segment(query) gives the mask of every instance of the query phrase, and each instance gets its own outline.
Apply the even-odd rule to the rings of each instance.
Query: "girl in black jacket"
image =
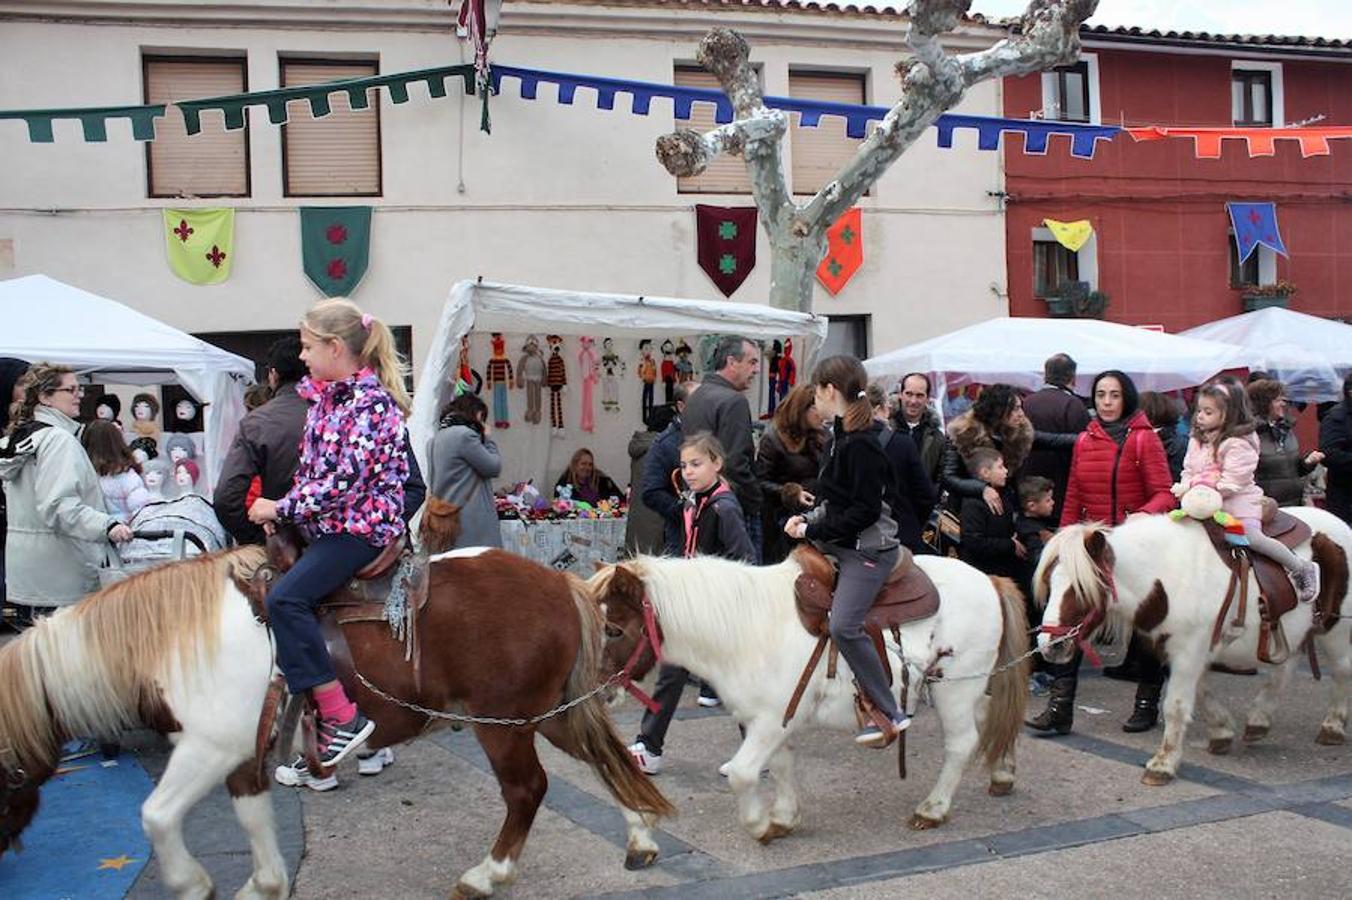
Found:
[[[898,707],[882,664],[862,624],[899,557],[897,527],[886,499],[897,491],[891,464],[871,429],[872,409],[866,394],[867,376],[861,362],[850,356],[834,356],[820,363],[814,375],[817,407],[823,418],[833,422],[834,438],[819,479],[818,505],[805,515],[793,516],[784,527],[789,537],[817,542],[839,560],[839,573],[830,620],[831,635],[854,674],[860,688],[888,722],[888,728],[870,722],[855,737],[859,745],[882,748],[888,746],[909,724],[909,717]]]

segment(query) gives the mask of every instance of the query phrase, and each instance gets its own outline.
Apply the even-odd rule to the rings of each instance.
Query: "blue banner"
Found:
[[[1232,222],[1240,263],[1245,262],[1257,246],[1261,244],[1284,256],[1289,256],[1280,234],[1276,216],[1275,202],[1228,202],[1227,206]]]

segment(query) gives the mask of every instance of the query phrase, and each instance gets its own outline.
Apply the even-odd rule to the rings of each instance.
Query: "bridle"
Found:
[[[1093,647],[1090,638],[1105,619],[1107,605],[1118,602],[1118,594],[1111,566],[1103,565],[1096,565],[1096,570],[1108,595],[1107,603],[1092,605],[1087,614],[1075,625],[1056,624],[1052,625],[1041,625],[1038,631],[1054,638],[1065,637],[1072,637],[1087,661],[1096,666],[1101,665],[1101,659]]]
[[[623,668],[612,679],[620,684],[652,713],[657,713],[660,706],[654,699],[634,683],[632,673],[644,651],[650,647],[653,651],[657,665],[662,663],[662,633],[656,619],[656,612],[645,591],[641,600],[643,623],[641,627],[640,637]]]

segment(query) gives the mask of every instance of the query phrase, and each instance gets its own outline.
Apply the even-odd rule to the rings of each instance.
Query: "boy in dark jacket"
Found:
[[[1029,574],[1035,569],[1044,545],[1056,530],[1054,484],[1050,479],[1039,476],[1030,476],[1022,479],[1018,485],[1019,511],[1015,523],[1016,536],[1026,549],[1025,565]]]
[[[989,448],[978,448],[965,460],[968,470],[1000,494],[1002,512],[994,513],[983,497],[965,497],[961,509],[961,559],[989,575],[1018,578],[1028,552],[1016,535],[1014,517],[1016,506],[1013,493],[1008,486],[1008,474],[1003,458],[999,452]]]

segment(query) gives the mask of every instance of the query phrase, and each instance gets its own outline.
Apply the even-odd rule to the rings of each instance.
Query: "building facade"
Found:
[[[654,140],[675,126],[671,104],[657,101],[647,116],[631,115],[627,98],[606,112],[586,92],[562,106],[549,86],[527,102],[510,79],[492,103],[492,134],[479,131],[479,104],[454,86],[439,100],[414,84],[409,102],[394,106],[384,90],[364,113],[335,97],[333,116],[313,120],[294,103],[287,126],[272,125],[263,107],[249,108],[246,129],[225,131],[219,112],[204,114],[202,135],[187,138],[179,109],[171,106],[154,142],[135,142],[125,121],[112,123],[106,143],[86,143],[77,121],[56,122],[55,143],[29,143],[22,121],[0,122],[0,278],[39,272],[116,299],[184,330],[215,336],[232,349],[249,349],[246,335],[290,328],[320,295],[302,273],[298,207],[366,204],[374,207],[369,271],[352,297],[405,332],[417,372],[450,285],[465,278],[610,292],[722,299],[696,261],[694,203],[753,206],[740,160],[723,163],[697,180],[679,183],[654,160]],[[107,0],[0,0],[0,109],[111,106],[235,93],[469,62],[473,52],[454,36],[454,11],[442,0],[311,0],[132,4]],[[507,2],[492,56],[500,64],[675,84],[713,84],[693,60],[698,40],[712,24],[736,28],[748,38],[767,93],[891,106],[900,94],[893,68],[903,53],[904,18],[890,12],[829,12],[770,2],[760,7],[607,0],[597,3]],[[940,150],[928,137],[901,158],[863,201],[864,264],[835,298],[818,287],[815,310],[832,318],[834,346],[860,353],[878,352],[1006,312],[1000,154],[977,151],[974,136],[960,135],[954,150]],[[223,206],[236,209],[233,270],[227,282],[207,287],[184,283],[166,265],[162,208]],[[794,192],[816,190],[855,149],[838,118],[811,129],[794,128],[784,154]],[[758,265],[731,300],[766,303],[770,271],[768,243],[758,233]],[[946,42],[957,51],[990,46],[1003,32],[973,20]],[[974,87],[960,111],[994,116],[1002,107],[1000,82]],[[695,107],[691,125],[712,121],[711,112]]]
[[[1243,312],[1244,286],[1288,281],[1297,288],[1288,305],[1305,313],[1342,318],[1352,316],[1352,142],[1334,140],[1329,155],[1303,158],[1297,141],[1277,141],[1275,155],[1251,157],[1243,141],[1224,140],[1220,159],[1197,158],[1191,139],[1136,143],[1126,134],[1101,144],[1093,160],[1074,159],[1053,144],[1046,156],[1025,155],[1017,137],[1005,137],[1007,250],[1010,309],[1012,315],[1046,316],[1046,298],[1063,280],[1080,280],[1108,295],[1107,318],[1127,324],[1161,326],[1170,333]],[[1083,30],[1084,57],[1075,67],[1005,81],[1005,115],[1022,118],[1032,115],[1109,125],[1271,128],[1315,122],[1326,125],[1352,124],[1352,49],[1343,42],[1297,38],[1185,35],[1096,27]],[[1273,201],[1289,258],[1261,246],[1240,266],[1226,202]],[[1059,246],[1043,223],[1046,219],[1091,221],[1096,236],[1076,253]]]

